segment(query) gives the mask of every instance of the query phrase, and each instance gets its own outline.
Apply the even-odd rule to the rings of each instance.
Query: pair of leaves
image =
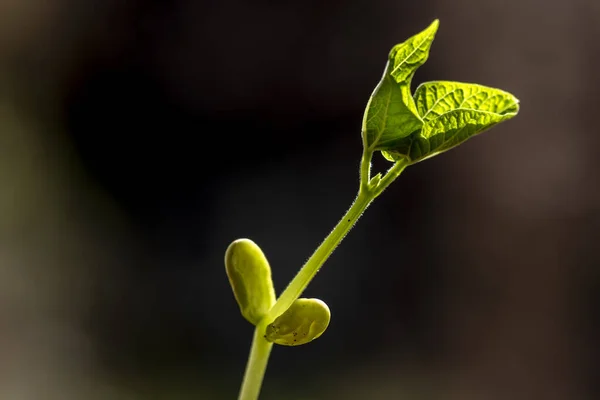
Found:
[[[271,269],[266,257],[258,245],[249,239],[239,239],[232,242],[228,247],[225,254],[225,269],[235,298],[242,314],[253,325],[259,324],[276,302],[275,292],[271,276]],[[295,300],[286,311],[266,327],[264,339],[277,344],[291,346],[305,344],[321,336],[328,327],[330,319],[330,310],[324,302],[318,299],[308,299],[303,298]]]
[[[508,92],[475,84],[444,81],[437,81],[425,83],[419,86],[413,96],[410,91],[411,81],[417,69],[427,61],[430,49],[439,25],[438,19],[425,30],[393,48],[390,52],[383,76],[370,98],[364,116],[362,133],[364,146],[371,151],[380,151],[389,160],[394,162],[405,157],[412,164],[455,147],[471,137],[484,131],[499,123],[515,116],[519,110],[518,100]]]

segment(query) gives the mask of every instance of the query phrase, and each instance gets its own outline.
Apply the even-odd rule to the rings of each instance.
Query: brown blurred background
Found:
[[[370,208],[305,293],[325,300],[332,310],[332,323],[324,336],[307,347],[274,349],[263,389],[263,399],[592,400],[600,397],[600,249],[600,171],[598,118],[600,79],[600,2],[592,0],[321,1],[229,1],[1,0],[0,13],[0,398],[10,400],[99,399],[235,399],[253,331],[240,315],[225,277],[222,256],[230,241],[247,236],[259,243],[270,259],[277,289],[281,290],[349,206],[356,192],[361,148],[360,126],[365,103],[379,78],[389,49],[440,17],[441,25],[428,63],[417,72],[415,83],[437,79],[470,81],[506,89],[521,99],[520,116],[452,151],[411,168]],[[383,170],[387,164],[378,157],[375,167]]]

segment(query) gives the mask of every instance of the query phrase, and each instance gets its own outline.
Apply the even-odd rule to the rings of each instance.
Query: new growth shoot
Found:
[[[404,42],[393,47],[389,53],[382,77],[370,97],[365,110],[362,126],[363,151],[360,166],[360,184],[355,201],[333,230],[324,240],[277,299],[271,278],[271,268],[261,249],[249,239],[238,239],[228,247],[225,257],[226,271],[242,315],[256,327],[251,350],[239,396],[240,400],[257,400],[273,344],[292,346],[305,344],[320,337],[327,329],[331,316],[328,306],[322,300],[299,298],[323,264],[355,224],[365,210],[407,167],[451,149],[496,125],[517,115],[520,101],[508,92],[476,84],[447,81],[424,82],[411,94],[411,81],[417,69],[425,63],[440,22],[436,19],[429,27]],[[377,151],[393,164],[386,173],[371,177],[371,159]]]

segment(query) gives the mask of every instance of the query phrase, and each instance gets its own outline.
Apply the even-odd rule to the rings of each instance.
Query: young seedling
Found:
[[[360,167],[360,184],[357,197],[350,208],[276,300],[269,263],[258,246],[248,239],[235,240],[227,250],[225,260],[226,270],[235,296],[243,316],[256,327],[249,358],[239,396],[239,400],[257,400],[273,343],[291,346],[305,344],[321,336],[329,324],[330,312],[326,304],[319,299],[298,299],[320,268],[370,204],[409,166],[458,146],[468,139],[499,123],[515,117],[519,110],[518,100],[511,94],[504,91],[475,84],[446,81],[424,82],[411,94],[411,81],[417,69],[428,59],[430,48],[440,22],[436,19],[428,28],[391,49],[383,75],[367,103],[362,125],[363,152]],[[379,173],[371,177],[371,161],[374,152],[380,152],[393,166],[383,175]]]

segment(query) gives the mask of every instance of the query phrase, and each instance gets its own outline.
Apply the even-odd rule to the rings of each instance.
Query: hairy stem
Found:
[[[364,192],[368,190],[371,177],[371,162],[373,151],[364,146],[362,157],[360,172],[360,191]]]
[[[374,191],[374,197],[378,196],[399,176],[410,163],[407,159],[401,159],[394,164],[387,172],[375,188]]]
[[[332,231],[317,249],[291,282],[268,313],[257,326],[255,331],[251,349],[240,393],[239,400],[254,400],[258,399],[272,344],[264,338],[266,326],[288,309],[304,290],[326,260],[358,220],[360,216],[374,198],[373,194],[360,192],[354,203]]]
[[[291,305],[302,293],[316,274],[320,268],[351,229],[374,198],[371,193],[360,192],[356,199],[350,208],[305,264],[300,270],[280,296],[265,318],[270,323],[288,309]]]
[[[267,314],[256,327],[251,350],[240,393],[239,400],[257,400],[259,394],[272,346],[264,337],[267,325],[283,314],[302,293],[327,259],[341,242],[346,235],[353,227],[371,202],[378,196],[399,176],[409,163],[405,160],[400,160],[391,168],[387,172],[383,178],[375,183],[370,181],[370,163],[373,151],[364,151],[360,173],[361,179],[360,190],[352,205],[334,228],[312,255],[290,283]]]
[[[361,187],[356,199],[350,208],[293,279],[278,299],[265,318],[268,324],[286,311],[291,305],[302,293],[324,263],[343,239],[356,223],[362,214],[374,199],[379,195],[399,176],[409,163],[407,160],[403,159],[395,163],[393,167],[389,169],[385,176],[378,182],[377,186],[372,188],[362,184],[365,180],[365,174],[369,174],[370,167],[364,167],[370,163],[371,152],[364,152],[361,166]]]

